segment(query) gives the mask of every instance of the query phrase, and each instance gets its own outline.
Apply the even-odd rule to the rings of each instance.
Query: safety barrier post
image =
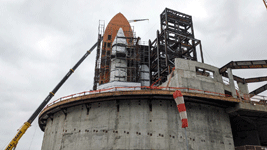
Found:
[[[188,146],[189,148],[188,144],[186,130],[186,127],[188,127],[188,121],[187,116],[186,109],[183,96],[181,92],[182,91],[176,90],[173,94],[173,98],[174,98],[177,105],[178,111],[179,111],[180,117],[182,124],[182,128],[184,128],[185,130],[185,137],[187,149],[188,150]]]

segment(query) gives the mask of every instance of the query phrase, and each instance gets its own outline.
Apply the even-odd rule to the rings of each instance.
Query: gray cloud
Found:
[[[4,148],[8,142],[12,139],[15,134],[17,129],[29,118],[32,113],[54,87],[83,54],[96,42],[97,36],[98,20],[105,20],[106,25],[113,16],[119,12],[121,12],[129,19],[149,18],[148,22],[133,23],[137,35],[146,41],[149,39],[154,40],[156,34],[156,30],[160,28],[159,19],[160,13],[167,7],[193,16],[195,35],[196,38],[201,40],[204,52],[205,62],[215,66],[220,67],[232,60],[247,60],[266,59],[267,53],[265,49],[267,45],[265,41],[267,39],[266,18],[266,9],[261,1],[256,2],[247,0],[241,2],[228,0],[222,1],[205,0],[200,2],[195,0],[185,1],[170,0],[164,1],[123,1],[119,0],[109,1],[52,1],[50,0],[41,2],[30,0],[10,1],[4,0],[0,2],[0,67],[1,71],[0,78],[1,103],[0,108],[1,113],[0,118],[2,121],[0,131],[0,148]],[[94,51],[58,92],[52,101],[63,96],[92,89],[93,84],[95,56]],[[22,138],[18,145],[17,150],[26,150],[30,149],[35,150],[41,149],[42,138],[43,134],[35,121],[32,126]],[[233,72],[242,77],[266,76],[266,69],[261,70],[237,70]],[[249,84],[250,91],[262,85],[267,83]],[[267,95],[266,91],[262,94]]]

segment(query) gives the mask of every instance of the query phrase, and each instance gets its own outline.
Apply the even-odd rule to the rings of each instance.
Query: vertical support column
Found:
[[[168,41],[167,43],[167,36],[168,32],[166,29],[164,32],[164,36],[165,44],[164,45],[165,49],[165,53],[166,57],[165,60],[166,66],[168,69],[168,74],[170,74],[169,60],[167,48]]]
[[[230,87],[231,92],[233,97],[236,98],[237,98],[237,96],[235,88],[234,80],[232,72],[232,69],[230,68],[227,69],[229,81]]]
[[[159,36],[159,32],[157,29],[157,57],[158,61],[157,59],[157,64],[158,68],[157,66],[158,75],[158,79],[160,79],[160,73],[161,75],[160,66],[160,51],[159,53],[160,49],[159,51],[160,45]]]
[[[149,58],[148,56],[149,60],[148,58],[149,64],[148,63],[149,66],[149,87],[152,83],[152,79],[151,72],[151,55],[152,49],[151,51],[152,46],[151,41],[150,39],[148,42],[149,47],[148,48],[148,52]]]
[[[179,36],[178,39],[179,44],[178,47],[179,47],[178,51],[179,49],[178,54],[179,58],[182,58],[182,54],[183,52],[182,48],[181,39]]]
[[[101,34],[98,34],[98,39],[97,50],[95,64],[95,72],[94,81],[93,90],[96,90],[97,88],[98,83],[100,79],[100,73],[99,75],[100,71],[100,67],[98,63],[100,56],[100,50],[101,38]]]
[[[192,40],[193,50],[193,60],[197,61],[197,56],[196,51],[195,40]],[[189,55],[190,55],[190,54],[189,53]]]
[[[168,74],[170,74],[169,59],[167,49],[168,41],[166,40],[170,38],[166,36],[170,35],[168,34],[170,33],[166,30],[169,29],[168,20],[168,13],[166,8],[165,10],[165,14],[164,18],[165,16],[165,21],[166,27],[164,31],[164,38],[165,44],[164,42],[165,54],[166,58],[165,59],[166,66],[168,70]]]
[[[236,84],[238,84],[239,90],[242,94],[249,94],[248,86],[247,83],[243,83],[239,82]]]
[[[204,63],[204,59],[202,50],[202,46],[201,41],[199,41],[200,51],[201,55],[202,63]]]
[[[161,29],[160,31],[163,32],[163,23],[164,19],[162,19],[162,15],[163,17],[162,13],[160,16],[160,20],[161,26],[160,25]],[[166,14],[166,9],[162,12],[165,12]]]
[[[193,25],[192,17],[190,15],[190,17],[191,23],[190,21],[191,25],[190,23],[192,37],[195,38],[194,36],[194,32]]]

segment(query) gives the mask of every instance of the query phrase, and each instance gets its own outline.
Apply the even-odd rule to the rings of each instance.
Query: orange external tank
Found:
[[[120,28],[122,28],[125,36],[127,38],[127,42],[129,42],[130,38],[134,36],[133,35],[132,29],[128,21],[122,13],[118,13],[111,19],[106,28],[103,37],[102,49],[101,56],[101,62],[100,75],[99,84],[101,84],[106,83],[110,81],[110,70],[111,54],[112,44],[116,36],[119,29]]]

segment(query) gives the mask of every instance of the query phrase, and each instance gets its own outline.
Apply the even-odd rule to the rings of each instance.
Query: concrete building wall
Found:
[[[190,91],[192,92],[199,93],[203,93],[203,91],[209,91],[212,92],[225,94],[225,90],[231,92],[234,97],[236,97],[235,85],[234,84],[233,76],[231,76],[230,81],[231,84],[225,84],[223,81],[222,77],[219,73],[219,68],[206,64],[199,62],[177,58],[175,60],[175,67],[174,74],[170,80],[169,87],[182,87],[195,89],[202,90],[202,91]],[[246,94],[247,94],[246,90],[247,88],[247,84],[243,84],[239,86],[242,90],[240,91]],[[204,75],[201,75],[198,71],[197,73],[197,68],[204,70],[209,73],[204,73]],[[166,86],[168,81],[164,83],[163,82],[162,86]],[[168,79],[171,78],[169,74]],[[211,93],[209,94],[213,94],[215,93]]]
[[[68,108],[65,112],[61,111],[54,114],[52,118],[47,120],[42,147],[42,150],[62,150],[85,149],[169,149],[186,150],[184,129],[181,127],[181,123],[177,108],[174,100],[132,100],[108,101],[93,103],[86,106],[80,105]],[[187,129],[187,137],[189,144],[190,150],[233,150],[234,147],[230,123],[228,115],[223,108],[190,102],[186,102],[189,125]]]

